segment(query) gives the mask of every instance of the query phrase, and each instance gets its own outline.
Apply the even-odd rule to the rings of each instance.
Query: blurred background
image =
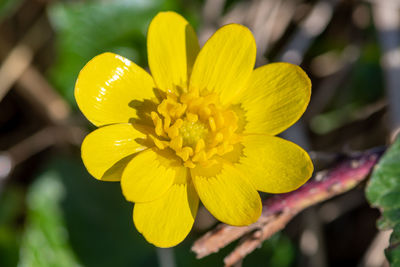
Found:
[[[146,33],[148,24],[158,11],[175,10],[188,19],[197,30],[201,44],[221,25],[234,22],[248,26],[254,33],[258,46],[257,65],[278,61],[286,61],[301,65],[309,75],[313,84],[313,93],[310,105],[300,122],[285,132],[283,136],[294,141],[312,152],[317,171],[328,168],[336,156],[387,144],[400,122],[400,51],[400,1],[394,0],[363,1],[359,0],[115,0],[82,1],[74,0],[0,0],[0,267],[15,266],[123,266],[221,266],[223,257],[232,249],[232,245],[216,254],[197,261],[190,249],[193,241],[217,223],[202,207],[191,234],[183,243],[172,249],[158,249],[147,243],[134,227],[131,217],[133,205],[124,200],[118,183],[100,182],[90,177],[80,160],[80,145],[85,135],[94,128],[78,110],[73,97],[74,83],[80,70],[86,62],[99,53],[111,51],[122,55],[147,68]],[[386,243],[375,227],[378,211],[370,208],[364,197],[364,184],[352,191],[308,209],[293,220],[284,231],[275,235],[238,265],[283,267],[296,266],[322,267],[327,266],[386,266],[382,252]]]

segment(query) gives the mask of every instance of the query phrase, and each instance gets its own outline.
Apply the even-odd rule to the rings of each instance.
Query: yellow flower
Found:
[[[275,136],[296,122],[304,112],[309,102],[312,84],[306,74],[297,66],[286,63],[274,63],[254,69],[256,53],[256,45],[252,33],[243,25],[231,24],[222,27],[210,38],[201,50],[194,30],[184,18],[173,12],[161,12],[150,23],[147,39],[148,61],[152,76],[129,60],[116,54],[106,53],[96,56],[82,69],[76,82],[75,97],[80,109],[87,119],[99,128],[88,135],[82,143],[82,159],[90,174],[101,181],[121,181],[122,192],[127,200],[135,203],[133,214],[134,224],[149,242],[161,247],[169,247],[180,243],[191,230],[197,211],[200,199],[206,208],[219,220],[225,223],[238,226],[251,224],[260,217],[262,206],[258,192],[281,193],[294,190],[306,182],[312,174],[313,166],[307,153],[297,145]]]

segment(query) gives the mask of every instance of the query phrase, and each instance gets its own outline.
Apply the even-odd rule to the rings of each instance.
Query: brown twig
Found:
[[[263,241],[267,239],[276,232],[285,227],[288,221],[302,210],[315,204],[321,202],[348,191],[354,187],[361,181],[365,179],[381,155],[384,149],[373,149],[355,156],[349,156],[327,171],[321,172],[316,175],[321,179],[311,181],[299,189],[293,192],[274,196],[264,201],[262,214],[257,222],[249,226],[243,227],[236,227],[223,224],[218,225],[215,229],[207,233],[193,244],[192,250],[196,253],[197,258],[201,258],[217,251],[240,237],[248,234],[244,241],[235,248],[234,251],[224,259],[226,266],[231,266],[258,247]]]
[[[0,193],[2,192],[3,186],[10,174],[16,166],[20,164],[34,155],[43,151],[57,144],[66,144],[79,145],[87,133],[78,127],[68,126],[49,126],[42,129],[18,143],[13,146],[6,151],[0,151]]]
[[[49,126],[42,129],[18,143],[10,148],[6,151],[0,151],[0,193],[2,192],[4,183],[15,167],[30,158],[34,155],[43,151],[57,144],[66,144],[78,145],[82,142],[83,138],[87,133],[78,127],[68,126]]]
[[[59,125],[65,123],[71,112],[68,103],[64,100],[35,67],[31,65],[27,67],[27,68],[17,81],[15,90],[23,97],[28,101],[33,104],[38,111],[51,123],[55,125]]]
[[[39,49],[48,39],[52,32],[44,30],[45,17],[41,17],[36,21],[32,27],[22,39],[17,46],[16,46],[11,50],[6,58],[3,62],[0,68],[0,102],[14,84],[20,77],[30,65],[32,63],[35,51]]]

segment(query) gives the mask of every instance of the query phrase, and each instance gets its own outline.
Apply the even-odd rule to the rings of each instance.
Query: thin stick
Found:
[[[232,266],[237,262],[242,260],[246,255],[250,254],[253,250],[257,248],[262,241],[267,239],[271,237],[275,233],[283,229],[286,225],[297,213],[295,212],[284,212],[275,216],[272,220],[259,230],[258,230],[249,238],[248,238],[241,244],[231,253],[227,256],[224,259],[225,266]]]
[[[66,102],[48,82],[36,68],[32,66],[28,66],[24,73],[20,76],[17,82],[16,91],[28,101],[32,103],[44,116],[50,122],[56,125],[58,125],[66,121],[70,114],[70,107]]]
[[[47,41],[50,36],[50,31],[43,30],[44,19],[42,16],[32,27],[16,47],[12,49],[4,61],[0,68],[0,102],[14,84],[29,66],[32,62],[35,51],[43,45]]]
[[[87,134],[86,131],[78,127],[70,126],[49,126],[42,129],[18,143],[5,151],[0,151],[0,193],[1,191],[1,184],[9,175],[15,167],[31,157],[52,146],[59,144],[63,144],[80,145],[85,135]]]

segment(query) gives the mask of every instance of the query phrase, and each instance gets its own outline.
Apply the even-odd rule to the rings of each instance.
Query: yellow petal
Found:
[[[103,53],[90,60],[81,71],[76,82],[75,89],[75,98],[80,109],[87,119],[97,126],[118,123],[123,123],[127,122],[132,118],[136,118],[135,101],[140,101],[144,99],[151,99],[154,95],[153,91],[154,85],[152,77],[144,70],[124,57],[111,53]]]
[[[147,241],[159,247],[171,247],[176,245],[182,241],[187,236],[191,229],[197,213],[198,205],[199,200],[192,183],[175,183],[165,195],[155,201],[143,203],[135,203],[133,217],[135,225],[139,232],[143,234]]]
[[[256,44],[253,36],[250,30],[242,25],[234,24],[229,24],[221,28],[209,39],[201,50],[195,62],[192,75],[190,81],[190,88],[201,91],[205,90],[209,92],[217,92],[220,96],[221,103],[225,104],[230,102],[243,88],[249,77],[254,67],[256,55]]]
[[[101,127],[87,135],[83,142],[81,147],[82,159],[89,173],[97,179],[109,181],[116,181],[120,180],[122,171],[132,155],[145,149],[146,147],[136,142],[139,139],[146,138],[146,136],[134,128],[131,124],[128,123],[124,124],[118,124]]]
[[[187,90],[188,78],[190,75],[193,64],[199,50],[199,46],[196,34],[188,22],[181,16],[174,12],[159,12],[153,19],[149,26],[147,37],[148,61],[151,72],[158,88],[162,90],[175,92],[181,89]]]
[[[135,202],[145,202],[152,201],[160,197],[167,192],[175,181],[186,181],[188,173],[186,169],[182,166],[175,166],[171,164],[165,164],[165,158],[160,158],[161,156],[152,150],[150,149],[139,153],[126,167],[123,173],[121,181],[121,185],[124,196],[128,201]]]
[[[242,106],[245,110],[247,123],[244,130],[248,133],[266,133],[271,135],[275,135],[283,131],[296,122],[304,112],[310,100],[311,90],[311,84],[310,80],[302,69],[295,65],[287,63],[273,63],[257,68],[252,74],[240,100]]]
[[[244,137],[242,143],[244,147],[243,153],[244,155],[241,159],[240,169],[247,174],[247,179],[254,184],[257,190],[270,193],[283,193],[293,191],[302,185],[311,177],[313,170],[313,165],[309,156],[302,148],[293,143],[283,139],[276,137],[264,135],[251,135]]]
[[[254,187],[243,175],[238,169],[233,166],[226,164],[222,168],[218,174],[214,174],[215,170],[211,171],[197,167],[191,170],[192,178],[197,192],[202,202],[212,215],[222,222],[233,225],[238,226],[248,225],[255,222],[261,214],[262,206],[260,196]]]

